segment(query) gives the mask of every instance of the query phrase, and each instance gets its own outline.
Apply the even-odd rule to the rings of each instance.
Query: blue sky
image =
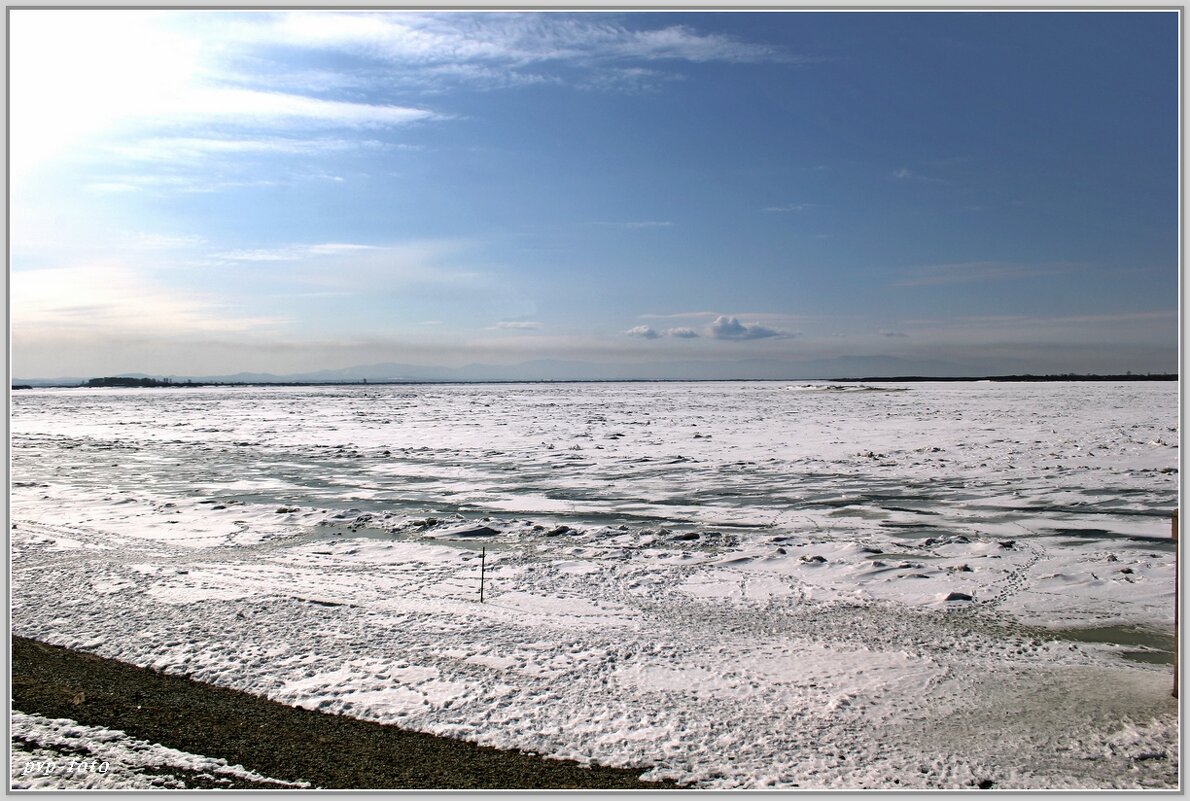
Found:
[[[511,13],[60,11],[10,10],[10,273],[13,375],[288,373],[382,362],[453,366],[552,359],[618,364],[701,362],[787,364],[789,376],[874,356],[909,371],[1014,372],[1164,371],[1177,369],[1178,209],[1178,16],[1174,13],[823,13]]]

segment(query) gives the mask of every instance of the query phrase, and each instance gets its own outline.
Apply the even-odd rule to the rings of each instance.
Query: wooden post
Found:
[[[1179,522],[1178,509],[1174,509],[1172,516],[1171,525],[1171,537],[1175,545],[1175,665],[1172,694],[1174,698],[1178,697],[1178,663],[1179,639],[1179,575],[1180,571],[1179,560],[1180,553],[1179,536]]]
[[[480,602],[483,603],[484,599],[484,589],[485,569],[486,547],[481,547],[481,574],[480,597]],[[1175,696],[1176,694],[1176,686],[1175,688]],[[1176,681],[1176,674],[1175,676],[1175,683]]]

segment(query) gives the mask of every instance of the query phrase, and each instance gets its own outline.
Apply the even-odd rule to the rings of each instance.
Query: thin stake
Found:
[[[481,574],[480,597],[480,602],[483,603],[484,599],[484,587],[485,569],[486,547],[481,547]]]

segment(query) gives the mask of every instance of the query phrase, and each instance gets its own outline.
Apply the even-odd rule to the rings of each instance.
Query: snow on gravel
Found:
[[[499,746],[612,765],[651,766],[650,774],[708,787],[1088,788],[1177,787],[1177,712],[1171,684],[1174,560],[1168,525],[1178,492],[1177,386],[1171,383],[804,385],[765,382],[22,391],[12,397],[12,610],[13,632],[313,708]],[[486,603],[477,602],[482,548]]]
[[[134,738],[121,731],[85,725],[72,721],[13,711],[11,715],[12,746],[10,760],[12,789],[63,790],[95,789],[102,790],[146,789],[155,790],[195,787],[195,776],[206,780],[205,786],[216,787],[238,780],[270,784],[276,789],[310,787],[305,783],[293,783],[270,778],[220,760],[192,754]]]

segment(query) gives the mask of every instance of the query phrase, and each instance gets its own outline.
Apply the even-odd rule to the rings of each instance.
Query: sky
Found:
[[[452,367],[550,360],[673,371],[696,361],[733,378],[754,369],[797,378],[867,369],[954,374],[1176,371],[1178,367],[1179,185],[1179,19],[1176,12],[508,12],[9,10],[9,257],[12,376],[287,374],[389,362]]]

